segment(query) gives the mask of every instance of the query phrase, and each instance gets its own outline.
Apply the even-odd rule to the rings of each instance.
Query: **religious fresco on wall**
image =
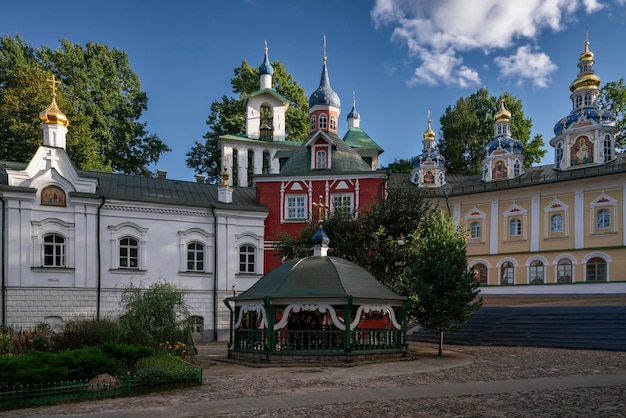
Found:
[[[66,196],[64,190],[56,186],[52,185],[44,188],[41,193],[41,205],[54,206],[59,206],[66,207]]]
[[[498,179],[507,178],[508,176],[508,170],[507,166],[504,161],[497,161],[494,166],[492,176],[493,179]]]
[[[573,166],[584,164],[593,163],[593,145],[588,138],[583,136],[577,139],[571,147],[570,151],[570,165]]]

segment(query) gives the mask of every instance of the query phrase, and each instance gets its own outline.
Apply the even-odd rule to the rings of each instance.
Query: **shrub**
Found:
[[[55,345],[57,351],[87,347],[92,347],[107,343],[120,342],[122,333],[121,328],[118,322],[113,320],[105,319],[96,320],[92,319],[72,321],[65,324],[63,333],[55,338]]]
[[[173,284],[164,282],[157,282],[145,290],[130,285],[123,290],[121,302],[124,313],[120,319],[125,342],[131,344],[156,346],[165,341],[181,341],[187,344],[191,342],[189,323],[185,319],[190,315],[184,300],[184,293]]]
[[[100,347],[103,352],[116,359],[122,363],[127,371],[133,371],[136,364],[140,359],[155,356],[156,352],[154,348],[144,346],[140,346],[117,343],[107,343]]]

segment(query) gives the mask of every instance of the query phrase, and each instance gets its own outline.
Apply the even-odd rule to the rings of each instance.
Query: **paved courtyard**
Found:
[[[219,343],[202,345],[196,361],[204,366],[204,382],[202,386],[135,397],[99,400],[3,412],[2,417],[54,416],[97,417],[197,417],[210,416],[235,417],[532,417],[626,417],[626,352],[594,351],[516,347],[482,347],[446,346],[443,359],[436,356],[436,345],[412,342],[410,350],[417,355],[415,360],[368,364],[349,367],[250,367],[225,361],[226,345]]]

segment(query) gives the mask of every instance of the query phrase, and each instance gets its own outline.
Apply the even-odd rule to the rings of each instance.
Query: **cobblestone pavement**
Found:
[[[236,417],[566,417],[626,417],[626,352],[553,349],[546,348],[445,346],[443,359],[436,356],[436,345],[412,342],[410,349],[418,354],[416,360],[390,362],[344,367],[249,367],[224,361],[225,344],[209,344],[202,347],[196,361],[204,366],[204,382],[202,386],[135,397],[108,399],[18,410],[0,413],[0,417],[56,416],[147,417],[186,417],[213,416]]]

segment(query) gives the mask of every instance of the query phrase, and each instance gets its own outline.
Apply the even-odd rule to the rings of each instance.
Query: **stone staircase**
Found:
[[[545,347],[626,351],[626,306],[586,306],[544,307],[485,307],[473,315],[471,319],[458,330],[444,332],[444,344],[472,345],[514,346]],[[438,342],[438,336],[420,327],[409,330],[408,341]]]

